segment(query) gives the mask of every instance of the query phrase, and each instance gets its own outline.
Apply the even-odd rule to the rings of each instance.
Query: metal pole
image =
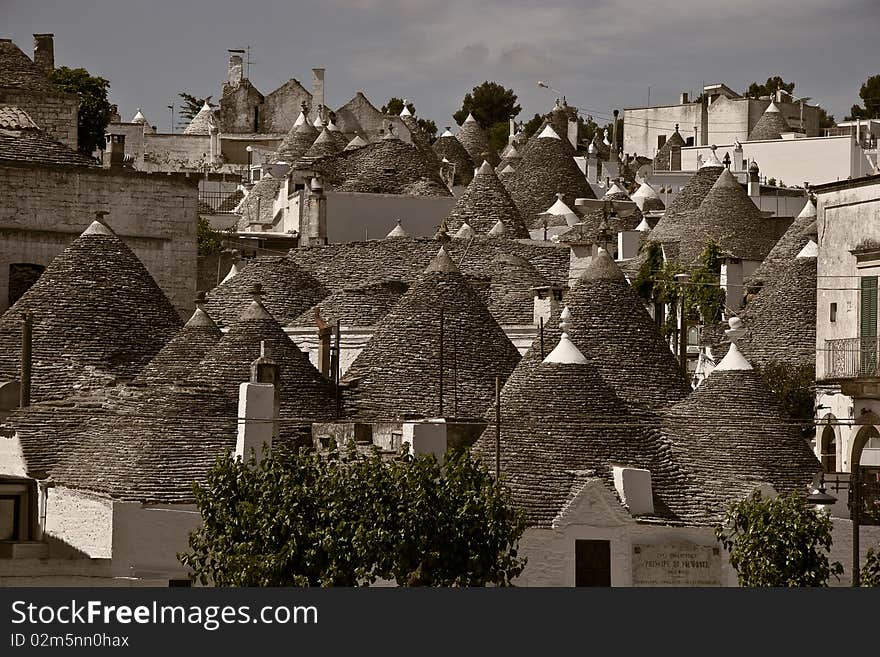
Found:
[[[31,391],[32,359],[32,315],[30,311],[25,311],[22,324],[21,363],[20,398],[20,407],[26,407],[30,405]]]
[[[439,339],[440,343],[439,348],[439,416],[443,417],[443,381],[444,339],[444,309],[441,305],[440,312],[440,316]]]
[[[501,422],[501,387],[500,376],[496,376],[495,381],[496,426],[495,449],[495,476],[496,482],[500,481],[501,464],[500,459]]]
[[[544,340],[544,318],[540,316],[539,328],[540,346],[540,350],[541,360],[543,361],[545,355]]]
[[[340,387],[341,369],[341,354],[340,350],[341,338],[341,320],[337,319],[336,324],[335,347],[336,354],[335,373],[334,371],[335,385],[336,418],[340,417],[341,413],[341,391]]]
[[[680,364],[686,379],[688,375],[687,356],[687,326],[685,310],[685,287],[682,283],[681,290],[681,314],[680,321],[679,350]]]
[[[853,547],[852,556],[852,587],[860,587],[860,503],[860,466],[858,462],[852,463],[851,472],[850,500],[852,511],[852,543]]]

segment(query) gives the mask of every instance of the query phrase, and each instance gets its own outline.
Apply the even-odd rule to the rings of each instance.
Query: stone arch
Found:
[[[823,419],[824,426],[822,427],[818,437],[818,447],[817,451],[825,473],[839,472],[840,468],[840,448],[839,433],[835,425],[836,419],[832,414],[827,414]]]
[[[862,451],[869,442],[880,442],[880,432],[874,424],[864,424],[859,429],[851,443],[850,448],[850,464],[851,470],[855,469],[857,463],[860,463]]]

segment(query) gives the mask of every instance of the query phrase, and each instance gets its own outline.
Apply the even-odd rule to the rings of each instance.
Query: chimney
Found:
[[[331,378],[331,348],[332,326],[323,319],[320,314],[320,308],[316,308],[314,314],[317,327],[318,343],[318,358],[319,370],[324,377]]]
[[[533,323],[538,326],[542,317],[546,325],[554,311],[558,310],[559,302],[561,300],[562,290],[557,286],[552,285],[533,288],[534,295],[533,318]]]
[[[573,120],[569,119],[567,126],[567,136],[569,141],[573,147],[577,150],[578,124],[577,120]]]
[[[615,487],[622,502],[628,507],[630,514],[634,516],[654,513],[651,474],[649,470],[640,468],[627,467],[620,465],[612,464],[613,479]]]
[[[680,97],[680,104],[684,105],[688,103],[689,101],[689,97],[688,92],[681,92]]]
[[[752,161],[748,169],[748,179],[747,190],[748,196],[755,198],[761,196],[760,186],[761,186],[759,175],[759,168],[756,161]]]
[[[312,107],[323,107],[325,104],[324,82],[325,72],[325,68],[313,68],[312,71],[313,78],[312,87]]]
[[[54,69],[54,34],[34,34],[34,53],[33,60],[37,67],[46,75],[50,74]]]
[[[227,84],[234,86],[238,86],[241,82],[243,78],[243,61],[241,55],[233,51],[230,51],[228,65]]]
[[[508,144],[514,143],[515,139],[516,130],[514,117],[512,115],[509,119],[509,129]],[[446,130],[449,130],[448,126]]]
[[[309,192],[305,204],[300,241],[301,245],[327,245],[327,199],[323,191],[323,182],[319,177],[313,177],[311,183]]]
[[[613,112],[613,125],[611,153],[609,159],[611,161],[618,161],[618,118],[619,112],[616,108]]]
[[[106,145],[103,156],[103,166],[106,168],[118,168],[123,166],[125,151],[125,134],[107,134],[106,136]]]
[[[447,425],[445,419],[429,419],[425,420],[403,422],[401,442],[409,444],[409,452],[412,456],[433,455],[439,464],[443,465],[448,445],[447,436]]]
[[[278,420],[280,405],[280,366],[271,358],[268,342],[262,341],[260,346],[261,356],[251,364],[250,382],[242,383],[239,388],[238,429],[235,456],[244,460],[249,459],[252,450],[258,462],[262,458],[264,444],[269,451],[274,440],[278,438]]]

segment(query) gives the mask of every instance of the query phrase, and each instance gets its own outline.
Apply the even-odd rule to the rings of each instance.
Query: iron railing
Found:
[[[240,192],[229,191],[199,190],[199,203],[200,211],[204,213],[223,214],[232,214],[243,196]]]
[[[825,340],[825,379],[847,379],[880,377],[880,362],[878,362],[878,340],[875,336],[871,338],[854,338]]]

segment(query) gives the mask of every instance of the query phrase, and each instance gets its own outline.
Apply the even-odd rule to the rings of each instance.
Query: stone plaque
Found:
[[[635,544],[633,548],[632,569],[634,587],[688,587],[721,586],[721,559],[719,549],[715,547],[692,544],[661,544],[651,545]]]

